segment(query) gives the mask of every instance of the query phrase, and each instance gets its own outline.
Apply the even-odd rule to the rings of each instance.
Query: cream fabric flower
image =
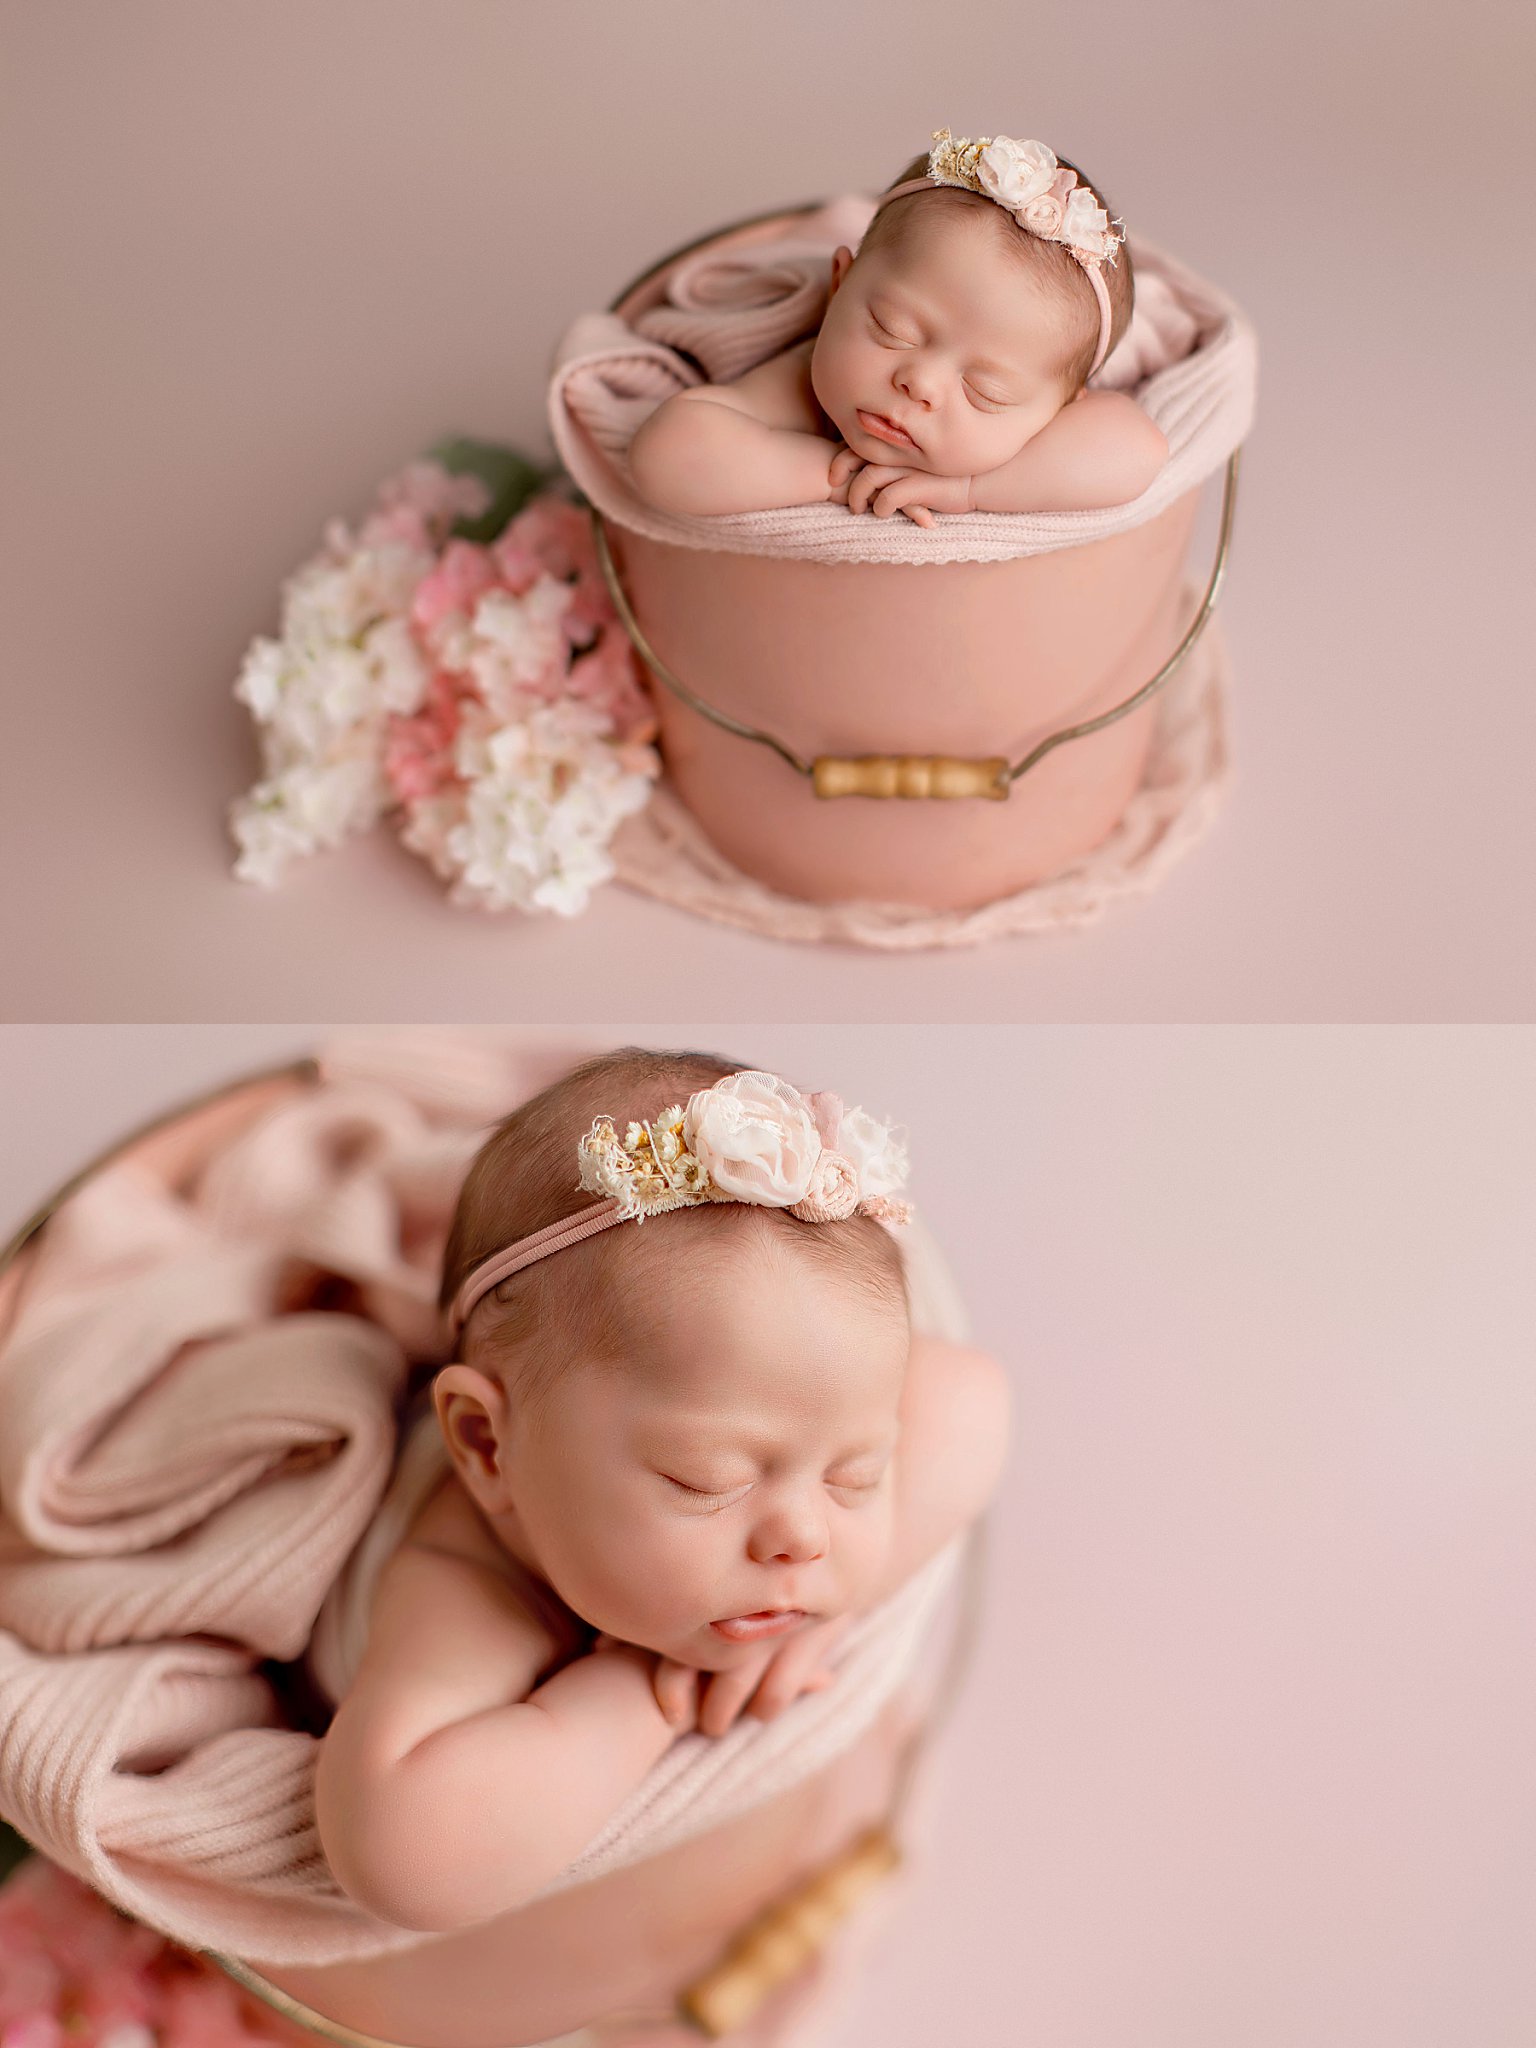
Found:
[[[1054,153],[1042,142],[999,136],[992,140],[976,160],[976,175],[984,193],[1010,210],[1018,211],[1049,190],[1056,177],[1058,165]]]
[[[684,1125],[685,1142],[706,1168],[715,1186],[729,1198],[764,1206],[791,1206],[806,1195],[822,1146],[811,1111],[798,1092],[774,1075],[749,1069],[734,1074],[689,1098]]]
[[[1079,185],[1067,197],[1061,233],[1066,242],[1089,257],[1100,258],[1107,256],[1116,245],[1118,238],[1111,235],[1107,213],[1097,203],[1091,190]]]
[[[850,1162],[857,1177],[860,1197],[867,1199],[891,1194],[905,1184],[908,1170],[908,1158],[904,1132],[900,1128],[880,1122],[863,1109],[844,1111],[838,1135],[838,1149]]]

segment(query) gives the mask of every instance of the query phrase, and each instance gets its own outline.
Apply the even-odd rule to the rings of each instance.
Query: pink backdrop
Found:
[[[1513,254],[1533,203],[1527,103],[1536,16],[1517,0],[1436,13],[1364,0],[1299,0],[1283,8],[910,0],[578,8],[457,0],[13,0],[0,11],[0,267],[11,303],[0,344],[8,529],[1,555],[7,724],[0,752],[0,1014],[13,1019],[537,1018],[554,998],[580,1016],[685,947],[693,983],[731,990],[726,1016],[1215,1020],[1490,1020],[1532,1016],[1535,708],[1517,538],[1529,535],[1528,267]],[[705,927],[615,892],[577,927],[449,912],[421,867],[380,840],[313,864],[273,898],[232,883],[221,813],[255,766],[247,720],[228,695],[247,638],[276,624],[278,587],[333,512],[359,508],[379,476],[452,428],[543,444],[543,370],[560,329],[669,247],[773,204],[881,183],[939,126],[1043,135],[1099,178],[1130,225],[1226,285],[1258,322],[1264,362],[1225,612],[1235,658],[1237,787],[1216,833],[1155,897],[1085,935],[938,961],[807,954]]]
[[[583,1029],[583,1042],[709,1040],[909,1122],[916,1196],[949,1250],[983,1340],[1007,1360],[1016,1393],[1016,1434],[1000,1500],[983,1649],[947,1744],[946,1800],[908,1905],[832,2048],[925,2048],[1025,2042],[1044,2048],[1525,2048],[1536,2035],[1536,1972],[1529,1937],[1536,1887],[1536,1655],[1529,1618],[1536,1586],[1536,1392],[1532,1364],[1536,1036],[1529,1031],[886,1028],[765,1024],[706,1033],[662,1005]],[[12,1029],[0,1035],[0,1227],[137,1120],[250,1066],[309,1050],[313,1029],[246,1027]]]

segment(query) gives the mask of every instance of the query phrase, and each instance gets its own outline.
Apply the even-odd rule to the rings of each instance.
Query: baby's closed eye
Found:
[[[916,345],[912,339],[891,329],[872,311],[869,317],[876,335],[887,345],[899,347],[908,347]]]
[[[661,1472],[659,1476],[680,1495],[687,1496],[698,1502],[715,1506],[726,1505],[744,1496],[750,1489],[751,1481],[739,1480],[725,1484],[705,1482],[699,1474],[692,1480],[686,1480],[668,1472]]]

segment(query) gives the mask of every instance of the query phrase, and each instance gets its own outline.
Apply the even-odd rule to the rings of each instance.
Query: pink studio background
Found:
[[[1017,1422],[995,1526],[989,1609],[979,1661],[946,1744],[946,1802],[908,1904],[833,2048],[928,2048],[1027,2041],[1036,2048],[1524,2048],[1536,2035],[1536,1970],[1528,1937],[1536,1894],[1536,1657],[1529,1620],[1536,1579],[1536,1391],[1532,1371],[1536,1039],[1529,1032],[895,1029],[766,1025],[719,1035],[725,1052],[765,1062],[910,1123],[917,1197],[949,1250],[982,1340],[1008,1360]],[[324,1034],[294,1027],[13,1028],[0,1037],[0,1222],[15,1218],[133,1122],[250,1067],[310,1049]],[[582,1030],[581,1043],[694,1038],[672,1011]]]
[[[1457,10],[1333,0],[1262,9],[930,0],[538,8],[480,0],[5,0],[0,7],[0,255],[13,302],[0,351],[10,523],[4,544],[6,731],[0,751],[1,1014],[12,1019],[536,1018],[552,985],[577,1015],[685,948],[691,980],[732,990],[732,1014],[1139,1020],[1511,1020],[1533,1015],[1536,715],[1516,546],[1529,535],[1529,266],[1512,256],[1532,201],[1526,102],[1536,15],[1513,0]],[[274,897],[232,883],[222,810],[255,768],[247,719],[228,694],[249,636],[276,625],[279,582],[388,470],[455,428],[544,447],[543,373],[560,329],[677,243],[771,205],[881,183],[938,126],[1042,134],[1100,178],[1132,226],[1226,285],[1257,321],[1263,354],[1259,425],[1247,456],[1225,620],[1234,654],[1237,785],[1215,834],[1157,893],[1087,933],[933,960],[800,951],[719,930],[615,890],[578,925],[450,912],[423,867],[380,838],[299,870]]]

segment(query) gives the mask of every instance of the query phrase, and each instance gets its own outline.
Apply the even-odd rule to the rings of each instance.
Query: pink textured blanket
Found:
[[[316,1705],[303,1680],[344,1687],[375,1574],[434,1468],[428,1433],[396,1464],[400,1415],[440,1355],[435,1296],[441,1245],[464,1169],[491,1121],[588,1048],[517,1057],[481,1040],[436,1036],[337,1044],[312,1078],[266,1084],[184,1117],[89,1175],[0,1278],[0,1813],[46,1854],[171,1939],[270,1963],[322,1963],[383,1953],[433,1938],[373,1919],[340,1893],[322,1858],[312,1810]],[[955,1558],[941,1559],[854,1633],[835,1685],[771,1723],[678,1743],[559,1884],[579,1882],[715,1824],[818,1766],[860,1734],[908,1670]],[[958,1311],[937,1268],[929,1276],[931,1327],[953,1327]],[[302,1665],[322,1609],[331,1624],[311,1673]]]
[[[1094,382],[1131,391],[1169,439],[1170,459],[1146,493],[1129,504],[1100,511],[1052,514],[982,512],[941,517],[931,530],[902,519],[878,520],[831,503],[701,518],[663,514],[639,499],[629,480],[624,456],[639,425],[666,397],[702,381],[727,381],[816,329],[825,306],[829,260],[839,242],[858,243],[874,203],[853,195],[785,220],[766,240],[761,229],[728,236],[673,264],[656,285],[637,295],[631,319],[603,312],[580,316],[561,340],[549,393],[551,426],[561,459],[586,496],[604,515],[653,539],[694,548],[822,560],[927,563],[1008,559],[1098,539],[1147,521],[1216,471],[1246,436],[1253,416],[1257,348],[1250,324],[1224,294],[1139,238],[1135,246],[1137,301],[1132,324]]]

